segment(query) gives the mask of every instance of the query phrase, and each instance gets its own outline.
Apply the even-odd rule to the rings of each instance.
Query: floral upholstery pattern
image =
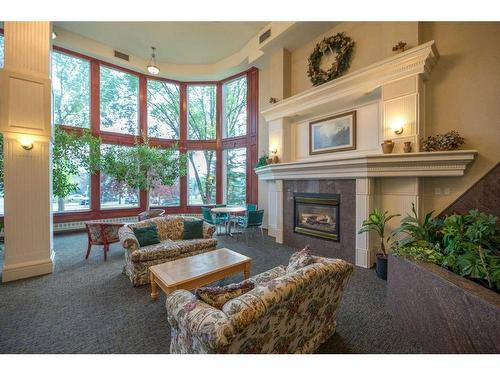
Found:
[[[314,263],[314,259],[310,252],[309,246],[307,244],[305,248],[293,254],[290,258],[289,263],[286,269],[286,273],[291,273],[310,264]]]
[[[335,332],[337,311],[343,294],[354,267],[344,260],[313,257],[315,262],[290,273],[286,273],[284,267],[278,267],[252,278],[257,285],[250,291],[226,302],[220,310],[205,303],[188,291],[179,290],[167,296],[167,313],[172,332],[170,352],[175,353],[312,353]],[[275,279],[270,279],[271,274],[276,274]]]
[[[119,231],[119,238],[122,245],[125,250],[125,261],[124,272],[130,279],[134,287],[149,283],[149,268],[150,266],[210,251],[215,249],[217,245],[217,240],[212,237],[215,232],[215,226],[204,222],[203,229],[204,239],[182,240],[183,228],[184,221],[198,220],[197,218],[174,216],[163,216],[149,219],[136,223],[123,226]],[[151,225],[151,223],[155,224],[157,228],[159,237],[161,242],[158,244],[140,247],[132,228]]]
[[[249,291],[255,287],[255,284],[251,281],[245,280],[241,282],[219,287],[202,287],[195,290],[195,295],[208,304],[222,310],[223,305],[229,300],[239,296]]]

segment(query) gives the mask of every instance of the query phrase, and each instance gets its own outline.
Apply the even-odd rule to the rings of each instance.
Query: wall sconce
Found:
[[[21,146],[24,150],[29,150],[33,149],[33,140],[28,137],[21,137],[19,140],[19,142]]]
[[[278,151],[277,147],[272,147],[270,150],[270,154],[273,155],[277,155]]]
[[[396,135],[400,135],[403,133],[404,129],[405,122],[404,121],[402,118],[396,118],[392,123],[391,127],[394,132]]]
[[[272,162],[275,164],[279,163],[279,158],[277,154],[278,154],[278,148],[276,146],[272,146],[270,149],[270,156],[272,156]]]

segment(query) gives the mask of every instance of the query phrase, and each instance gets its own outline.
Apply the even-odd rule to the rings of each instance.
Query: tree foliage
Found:
[[[150,145],[146,138],[143,142],[137,142],[135,146],[131,147],[118,147],[110,145],[102,149],[102,154],[100,160],[100,166],[101,172],[110,177],[118,184],[124,184],[130,188],[150,192],[150,190],[161,185],[171,186],[175,184],[179,177],[186,175],[186,159],[185,155],[178,152],[178,148],[176,144],[168,148],[161,148]]]
[[[138,134],[138,98],[139,80],[137,76],[102,66],[100,68],[100,105],[101,127],[104,130],[128,134]]]
[[[55,124],[69,125],[79,127],[90,128],[90,65],[88,61],[80,59],[58,52],[53,52],[52,59],[52,74],[53,106],[54,120]]]
[[[71,132],[66,131],[57,126],[55,128],[53,155],[53,173],[53,193],[55,197],[63,198],[76,191],[78,186],[71,181],[71,176],[79,174],[83,170],[88,173],[93,173],[99,170],[99,150],[101,142],[99,138],[92,136],[89,131],[85,129],[79,135],[77,131]]]

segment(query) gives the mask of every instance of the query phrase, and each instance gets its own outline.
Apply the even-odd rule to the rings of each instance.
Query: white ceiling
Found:
[[[122,52],[128,53],[148,60],[151,53],[151,46],[155,46],[157,50],[157,61],[174,64],[213,64],[237,52],[269,22],[53,22],[56,26],[108,45]]]

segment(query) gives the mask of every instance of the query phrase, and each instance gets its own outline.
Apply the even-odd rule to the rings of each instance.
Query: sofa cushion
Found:
[[[217,245],[217,240],[213,238],[205,238],[201,239],[185,240],[175,241],[175,243],[180,249],[181,253],[187,253],[209,248],[215,248]]]
[[[181,254],[181,250],[177,244],[177,241],[165,240],[157,244],[146,246],[132,252],[130,256],[132,262],[139,262],[150,261],[158,259],[168,259],[177,257]]]
[[[246,280],[239,283],[231,284],[226,286],[218,287],[204,287],[196,289],[195,294],[202,300],[206,303],[218,309],[222,309],[223,305],[228,301],[232,299],[240,296],[248,292],[254,288],[255,284],[248,280]]]
[[[203,221],[201,220],[196,220],[190,221],[186,220],[185,222],[184,220],[183,231],[183,240],[200,239],[204,238],[203,237]]]
[[[293,254],[290,258],[289,263],[286,269],[286,274],[292,273],[299,269],[311,264],[315,263],[315,258],[310,254],[309,244],[305,248]]]
[[[137,227],[133,228],[134,233],[139,243],[139,246],[142,247],[156,244],[160,243],[160,239],[158,238],[158,234],[157,230],[156,225],[151,225],[144,227]]]

